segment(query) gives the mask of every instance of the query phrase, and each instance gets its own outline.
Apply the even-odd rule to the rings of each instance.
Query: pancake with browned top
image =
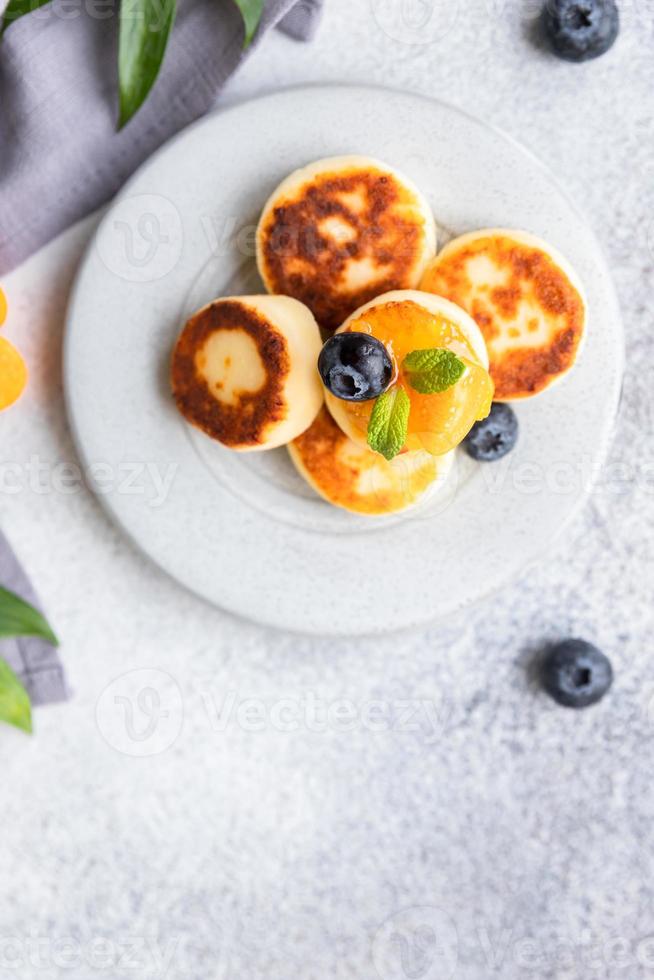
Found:
[[[291,297],[251,296],[221,299],[209,304],[191,317],[180,334],[173,352],[171,371],[172,388],[177,407],[186,420],[227,447],[238,450],[261,450],[279,446],[294,438],[310,425],[322,404],[322,388],[316,366],[321,344],[318,327],[310,311]]]
[[[476,321],[484,335],[489,355],[491,376],[495,384],[495,400],[511,400],[531,397],[544,390],[568,372],[575,363],[585,333],[587,310],[582,284],[565,258],[553,247],[528,233],[503,229],[487,229],[464,235],[448,243],[429,265],[422,279],[421,289],[447,298],[465,309]]]
[[[434,220],[428,203],[411,181],[386,164],[362,156],[346,156],[320,160],[293,173],[278,186],[265,205],[257,230],[257,260],[260,273],[268,291],[296,297],[312,310],[322,328],[334,331],[352,311],[378,294],[392,289],[415,287],[435,250],[436,236]]]
[[[297,469],[318,494],[332,504],[353,512],[370,516],[379,516],[404,510],[418,503],[428,491],[435,490],[445,483],[453,461],[453,452],[437,458],[424,451],[402,453],[390,461],[368,449],[354,443],[342,432],[327,410],[323,408],[312,425],[287,447]]]

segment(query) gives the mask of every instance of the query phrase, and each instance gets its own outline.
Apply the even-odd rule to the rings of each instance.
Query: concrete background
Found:
[[[306,47],[272,34],[227,88],[223,105],[290,83],[333,80],[380,83],[445,99],[505,129],[551,166],[591,222],[609,255],[625,319],[628,367],[613,454],[582,517],[546,561],[525,571],[521,581],[460,618],[421,633],[366,641],[320,641],[273,633],[238,621],[194,599],[152,567],[113,529],[88,491],[65,493],[53,486],[0,495],[1,522],[30,572],[58,632],[75,698],[69,704],[37,710],[35,738],[2,728],[0,977],[112,978],[371,979],[644,978],[654,976],[652,747],[654,742],[654,677],[651,666],[654,505],[651,448],[654,344],[651,305],[654,274],[653,7],[644,0],[623,3],[623,31],[612,52],[582,67],[554,60],[532,40],[536,4],[514,0],[437,0],[421,28],[429,3],[329,0],[316,42]],[[5,331],[32,364],[32,383],[22,403],[0,419],[3,461],[75,461],[63,409],[60,375],[62,317],[71,278],[96,218],[73,229],[4,280],[10,311]],[[581,714],[559,709],[530,680],[529,659],[544,642],[572,633],[597,641],[613,659],[616,686],[602,704]]]

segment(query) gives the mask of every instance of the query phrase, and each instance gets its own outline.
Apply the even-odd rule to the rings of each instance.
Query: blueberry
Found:
[[[581,639],[568,639],[557,644],[548,651],[541,666],[542,683],[545,689],[558,704],[574,708],[582,708],[593,704],[600,700],[612,685],[613,673],[610,661],[597,647]]]
[[[475,423],[463,443],[464,450],[474,459],[483,462],[491,462],[501,458],[513,449],[517,441],[519,428],[517,417],[509,405],[495,401],[492,406],[490,413],[486,419]]]
[[[337,398],[356,402],[374,399],[388,387],[393,377],[393,363],[385,345],[369,334],[357,332],[346,332],[332,336],[324,345],[318,359],[318,367],[324,386]]]
[[[619,12],[614,0],[546,0],[542,15],[546,31],[555,54],[566,60],[578,62],[587,60],[603,54],[613,45],[619,30]]]

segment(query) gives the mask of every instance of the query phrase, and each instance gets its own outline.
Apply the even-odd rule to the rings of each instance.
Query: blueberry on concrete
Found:
[[[542,17],[546,33],[555,54],[566,60],[578,62],[597,57],[607,51],[613,44],[619,32],[619,12],[614,0],[546,0],[542,13]]]
[[[610,661],[597,647],[581,639],[568,639],[558,643],[548,651],[541,665],[541,676],[544,689],[559,704],[574,708],[582,708],[598,702],[610,688],[613,677],[613,673]]]

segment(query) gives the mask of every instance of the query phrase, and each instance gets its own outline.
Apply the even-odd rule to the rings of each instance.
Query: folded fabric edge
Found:
[[[203,111],[189,114],[184,124],[171,129],[161,141],[155,141],[155,146],[120,180],[97,194],[92,205],[60,219],[53,214],[44,226],[43,220],[14,229],[10,235],[0,236],[0,275],[6,275],[15,269],[35,253],[77,222],[108,202],[119,192],[121,187],[156,148],[181,131],[185,126],[206,113],[208,105]],[[314,35],[320,19],[324,0],[300,0],[277,19],[274,13],[264,20],[252,44],[245,55],[249,55],[257,48],[268,28],[275,26],[292,38],[302,41],[308,41]],[[230,76],[244,59],[242,55],[230,71]],[[287,4],[282,2],[282,9]]]
[[[0,658],[5,659],[24,685],[33,704],[37,705],[66,700],[70,697],[63,666],[56,647],[39,637],[15,637],[0,641]],[[42,606],[32,584],[4,534],[0,530],[0,585],[18,595],[43,613]]]
[[[66,681],[65,675],[61,665],[52,665],[16,673],[26,689],[33,707],[43,706],[48,704],[63,703],[70,699],[71,693]]]
[[[318,29],[322,15],[324,4],[323,0],[300,0],[282,17],[277,26],[279,30],[298,41],[309,41],[314,37]]]

